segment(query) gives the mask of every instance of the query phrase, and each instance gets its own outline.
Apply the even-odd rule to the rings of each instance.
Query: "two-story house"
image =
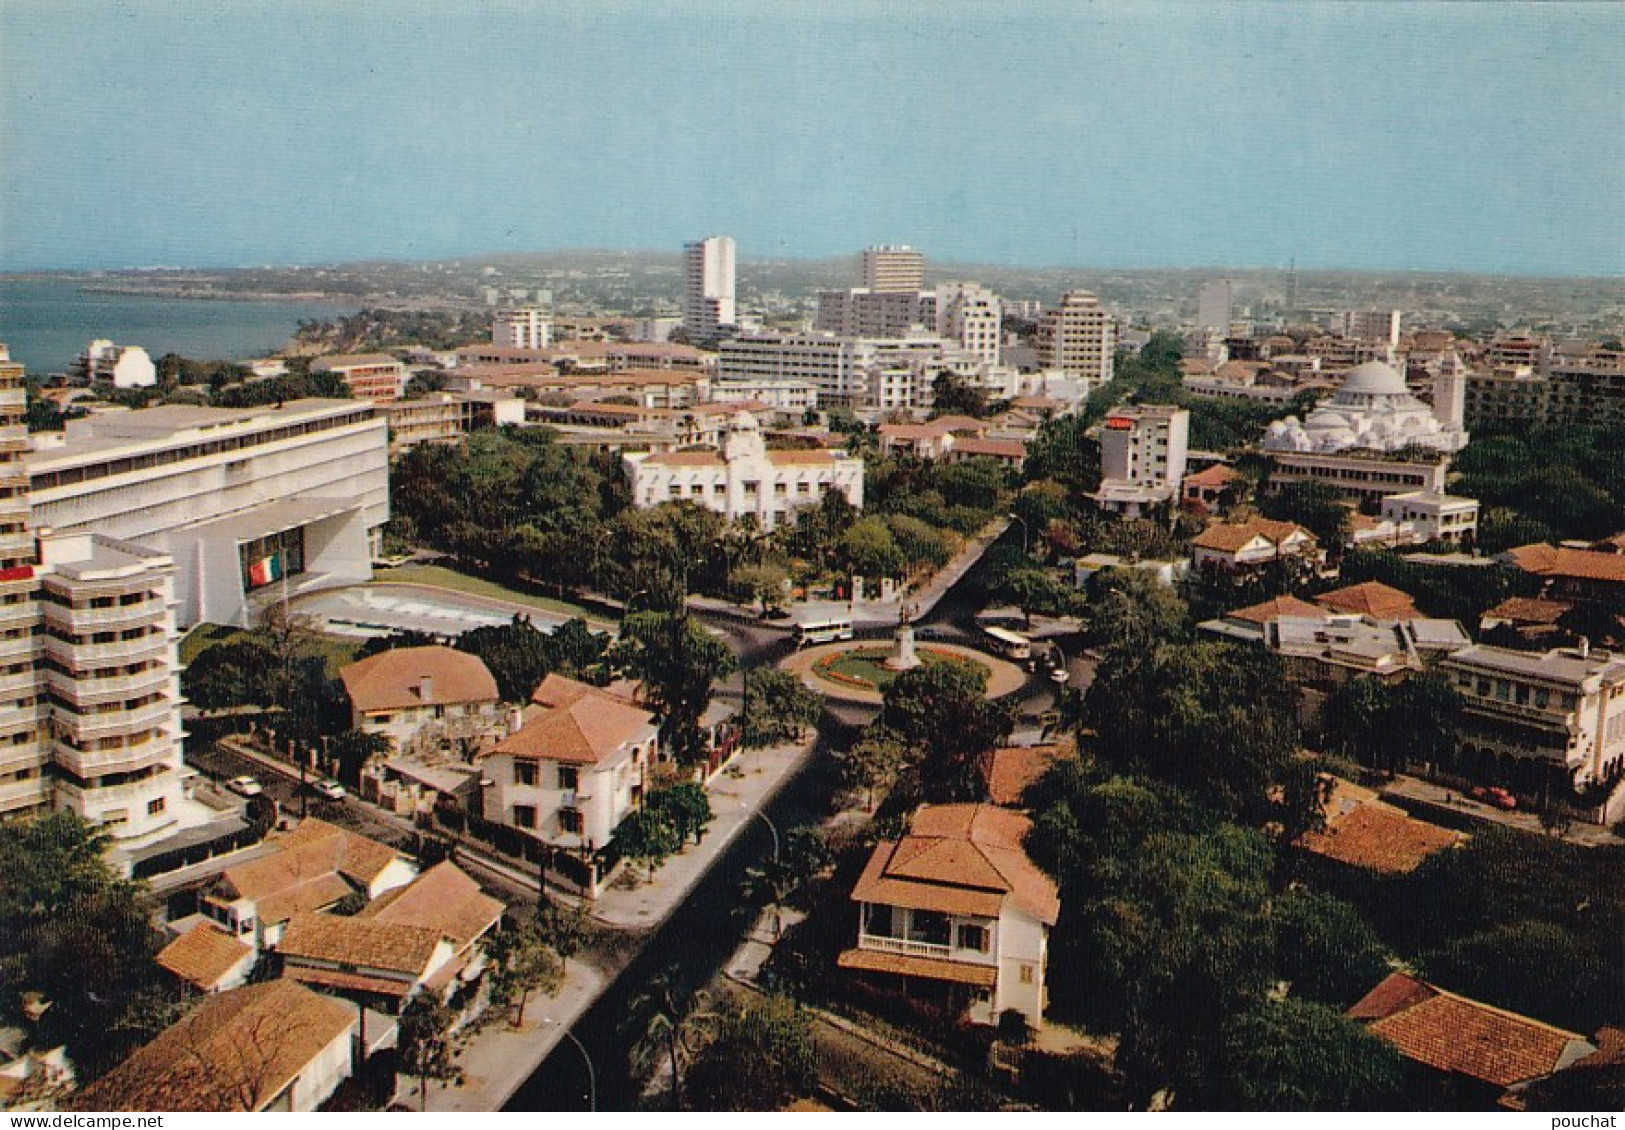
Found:
[[[352,726],[365,732],[388,736],[399,752],[461,752],[465,744],[470,750],[506,733],[508,714],[499,704],[499,689],[489,670],[478,657],[443,645],[391,649],[345,666],[339,673],[352,707]]]
[[[967,1016],[973,1023],[994,1024],[1008,1009],[1021,1013],[1032,1026],[1040,1026],[1047,1003],[1046,974],[1049,929],[1056,922],[1060,905],[1056,885],[1027,857],[1022,842],[1032,822],[1023,814],[987,804],[924,805],[913,814],[907,835],[877,845],[851,896],[860,906],[857,945],[840,954],[839,966],[885,984],[901,984],[905,993],[951,1019]]]
[[[1194,563],[1197,568],[1218,570],[1231,575],[1240,575],[1260,571],[1269,566],[1285,562],[1300,562],[1317,567],[1321,559],[1320,548],[1314,536],[1297,524],[1254,517],[1242,523],[1211,525],[1192,541]]]
[[[496,745],[483,760],[483,818],[512,826],[555,846],[585,855],[608,846],[620,821],[642,800],[646,771],[658,756],[658,725],[650,711],[610,691],[551,674],[539,686],[518,730]]]

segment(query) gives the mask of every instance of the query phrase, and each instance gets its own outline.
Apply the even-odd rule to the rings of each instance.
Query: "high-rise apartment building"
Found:
[[[1203,284],[1199,290],[1197,325],[1199,329],[1217,330],[1228,335],[1233,317],[1233,288],[1230,280],[1215,280]]]
[[[708,340],[715,337],[719,327],[737,324],[736,297],[736,242],[730,237],[716,236],[684,244],[685,264],[682,321],[691,341]]]
[[[968,282],[949,282],[938,287],[936,293],[936,328],[938,335],[990,364],[999,362],[1002,328],[1003,304],[998,295],[979,284]]]
[[[1332,331],[1345,338],[1383,344],[1393,348],[1398,346],[1401,327],[1401,311],[1393,309],[1342,311],[1334,314],[1331,325]]]
[[[551,345],[552,333],[551,318],[545,309],[538,307],[509,309],[498,313],[493,320],[492,335],[492,345],[499,348],[544,349]]]
[[[177,646],[170,557],[95,533],[60,535],[30,529],[29,475],[21,459],[28,446],[23,368],[0,345],[0,819],[64,808],[108,830],[116,848],[129,850],[154,842],[178,829],[183,804]]]
[[[1045,367],[1059,370],[1085,381],[1093,388],[1112,379],[1116,338],[1115,319],[1094,294],[1083,291],[1069,291],[1063,296],[1059,306],[1046,311],[1039,327],[1039,343],[1041,362]]]
[[[862,254],[862,287],[876,292],[917,291],[923,290],[923,254],[909,246],[878,245],[865,249]]]
[[[1181,486],[1187,465],[1190,414],[1187,410],[1167,405],[1123,405],[1109,413],[1100,430],[1102,483],[1094,498],[1102,508],[1136,517],[1152,506],[1173,501]]]

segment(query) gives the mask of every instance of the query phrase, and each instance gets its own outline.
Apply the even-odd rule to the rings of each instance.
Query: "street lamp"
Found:
[[[542,1017],[545,1023],[560,1026],[564,1036],[573,1043],[580,1054],[587,1070],[589,1087],[589,1112],[596,1112],[596,1078],[593,1062],[586,1048],[569,1027],[564,1027],[550,1017]]]
[[[761,809],[749,810],[748,806],[741,802],[741,808],[750,811],[750,814],[762,820],[767,826],[772,835],[773,847],[773,858],[775,862],[779,859],[779,850],[780,844],[778,831],[772,820]]]
[[[1023,535],[1023,555],[1026,556],[1029,550],[1028,542],[1030,531],[1027,523],[1021,516],[1014,513],[1011,513],[1006,516],[1013,521],[1021,524]]]

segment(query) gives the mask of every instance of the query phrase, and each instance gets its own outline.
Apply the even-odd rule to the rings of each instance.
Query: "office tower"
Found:
[[[905,246],[873,246],[864,250],[862,257],[862,287],[878,292],[919,291],[923,288],[923,255],[911,247]]]
[[[1003,310],[1001,300],[994,292],[973,282],[949,282],[938,287],[936,293],[936,332],[940,336],[990,364],[998,364],[1000,355]]]
[[[1116,335],[1115,319],[1091,292],[1069,291],[1062,297],[1061,305],[1045,312],[1039,328],[1039,343],[1041,362],[1046,368],[1056,369],[1084,380],[1093,388],[1112,378]]]
[[[1199,291],[1197,327],[1203,329],[1215,329],[1225,333],[1229,332],[1233,316],[1233,290],[1231,280],[1215,280],[1203,284]]]
[[[735,292],[736,251],[733,238],[718,236],[684,244],[685,264],[683,306],[684,327],[692,341],[706,340],[715,337],[719,327],[737,323]]]
[[[545,349],[551,344],[551,321],[546,310],[538,306],[501,311],[493,320],[492,333],[492,346],[523,349]]]

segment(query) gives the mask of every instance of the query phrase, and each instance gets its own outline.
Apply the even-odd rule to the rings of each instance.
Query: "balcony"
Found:
[[[42,776],[28,780],[8,782],[0,784],[0,811],[14,811],[20,809],[32,808],[46,803],[47,795],[47,782]]]
[[[49,636],[45,636],[47,653],[60,657],[71,666],[81,666],[89,661],[102,660],[135,662],[142,659],[162,657],[170,644],[162,632],[149,634],[138,639],[97,644],[73,644]]]
[[[144,697],[149,694],[169,692],[173,674],[166,667],[159,666],[138,673],[91,679],[79,679],[48,668],[45,673],[47,685],[60,697],[81,707]],[[4,654],[3,645],[0,645],[0,655]]]
[[[942,959],[951,959],[953,948],[945,944],[938,944],[864,933],[859,934],[859,948],[884,952]]]
[[[82,738],[90,739],[140,731],[165,726],[177,716],[176,705],[166,698],[134,708],[115,710],[97,714],[82,714],[72,715],[62,720]]]
[[[1541,707],[1488,697],[1464,695],[1464,707],[1470,713],[1491,717],[1509,717],[1518,719],[1541,728],[1572,736],[1576,735],[1576,712],[1558,707]]]
[[[59,781],[57,786],[80,804],[103,804],[145,799],[162,792],[167,787],[169,780],[167,771],[161,771],[141,780],[105,787],[83,787],[68,781]]]
[[[53,604],[46,604],[48,621],[68,631],[79,633],[90,631],[133,627],[160,620],[164,611],[164,604],[154,600],[125,606],[69,609]]]

